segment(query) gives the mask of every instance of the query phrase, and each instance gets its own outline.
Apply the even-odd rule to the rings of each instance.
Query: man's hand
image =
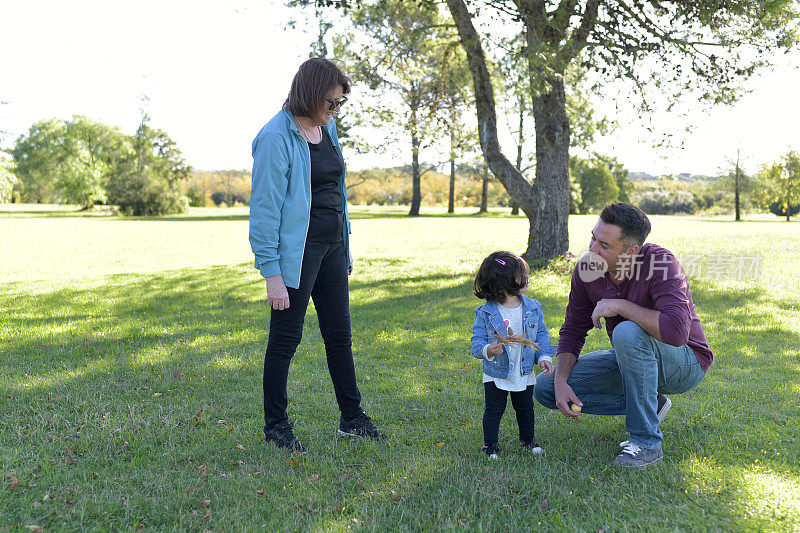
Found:
[[[486,352],[488,358],[493,358],[499,355],[503,352],[503,346],[500,342],[496,342],[487,346]]]
[[[266,287],[268,295],[268,304],[271,309],[276,310],[284,310],[290,307],[288,292],[281,275],[277,275],[275,276],[266,277]]]
[[[539,365],[543,370],[542,375],[549,375],[553,373],[554,371],[554,366],[551,361],[547,360],[544,360],[539,363]]]
[[[599,329],[602,327],[601,318],[608,317],[613,317],[619,315],[617,304],[620,301],[616,299],[602,299],[597,304],[592,314],[592,321],[595,327]]]
[[[570,386],[564,381],[554,381],[554,388],[557,408],[566,416],[572,418],[578,418],[581,414],[571,410],[570,403],[576,404],[582,407],[583,404],[575,394]]]

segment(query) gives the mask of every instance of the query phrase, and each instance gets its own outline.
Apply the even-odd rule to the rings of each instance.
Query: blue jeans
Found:
[[[624,321],[615,327],[612,336],[613,350],[591,352],[578,358],[567,380],[568,384],[583,404],[582,413],[602,415],[626,415],[626,427],[630,434],[628,440],[644,448],[652,449],[660,446],[662,434],[658,427],[657,406],[657,393],[678,394],[691,390],[701,382],[705,375],[692,349],[688,346],[675,347],[656,340],[633,321]],[[550,409],[556,409],[554,375],[538,376],[533,395],[538,402]]]

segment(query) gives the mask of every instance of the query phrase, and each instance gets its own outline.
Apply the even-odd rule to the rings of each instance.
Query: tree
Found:
[[[619,189],[613,176],[607,166],[599,161],[587,161],[572,157],[570,168],[580,186],[581,196],[580,209],[581,213],[588,213],[601,208],[607,204],[618,200],[619,194]]]
[[[607,167],[613,176],[618,189],[618,201],[629,203],[632,201],[632,195],[635,187],[633,183],[628,177],[629,172],[624,166],[615,156],[611,156],[600,154],[594,154],[595,159]]]
[[[0,203],[10,202],[13,197],[13,190],[17,180],[16,176],[13,170],[13,162],[6,158],[4,152],[0,151]]]
[[[771,202],[771,211],[786,217],[786,222],[790,221],[790,217],[796,213],[795,209],[800,205],[800,154],[795,151],[791,151],[782,157],[783,161],[765,165],[760,172],[760,176],[765,183],[766,187],[765,193]]]
[[[529,259],[559,255],[568,249],[567,219],[569,208],[569,151],[571,128],[567,115],[564,76],[569,65],[577,63],[609,78],[628,77],[643,96],[648,85],[676,96],[694,90],[700,99],[714,103],[729,103],[735,100],[739,83],[765,64],[772,51],[793,46],[796,41],[794,6],[788,2],[652,1],[629,3],[623,1],[567,0],[554,4],[533,0],[516,0],[512,3],[470,1],[474,9],[479,3],[484,11],[520,22],[526,37],[528,87],[532,98],[536,137],[536,177],[532,186],[501,152],[497,137],[495,98],[483,44],[465,0],[447,0],[447,5],[457,27],[473,78],[481,146],[490,168],[530,220],[528,244],[524,256]],[[663,68],[651,68],[655,63]]]
[[[721,188],[727,194],[733,193],[735,221],[741,221],[741,206],[743,202],[747,200],[748,194],[752,192],[754,187],[753,178],[745,174],[741,168],[741,152],[738,148],[735,159],[728,159],[727,164],[728,168],[728,172],[714,179],[715,183],[717,189]]]
[[[132,150],[121,164],[120,172],[108,183],[108,195],[111,202],[117,204],[123,214],[137,216],[156,216],[184,212],[188,207],[188,199],[180,194],[180,186],[188,177],[191,167],[187,165],[175,143],[164,131],[152,128],[148,125],[149,116],[143,112],[141,123],[132,139]]]
[[[357,81],[365,83],[374,91],[381,91],[381,97],[375,105],[364,108],[376,125],[390,125],[404,129],[410,139],[412,162],[412,201],[409,215],[418,216],[421,203],[421,178],[423,174],[419,160],[420,151],[432,141],[432,132],[437,129],[436,115],[447,102],[444,88],[450,85],[448,75],[457,56],[452,51],[458,47],[458,42],[434,5],[419,6],[415,3],[402,0],[384,0],[375,4],[359,4],[350,11],[351,22],[359,33],[352,32],[336,39],[337,56],[345,59],[348,69]],[[392,105],[394,100],[399,100],[400,106]]]
[[[64,135],[65,125],[63,121],[55,119],[37,121],[29,129],[28,133],[18,138],[11,152],[18,181],[17,187],[24,202],[37,203],[52,203],[55,198],[55,179],[59,174],[61,162],[61,141]]]

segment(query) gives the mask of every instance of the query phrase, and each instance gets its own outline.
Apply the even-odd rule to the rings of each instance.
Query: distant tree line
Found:
[[[5,172],[13,172],[11,191],[4,194],[14,201],[34,203],[63,203],[80,205],[84,209],[89,209],[98,204],[115,204],[122,214],[138,216],[153,216],[184,212],[190,204],[185,194],[185,182],[191,170],[174,141],[164,131],[150,127],[148,116],[143,113],[141,122],[135,133],[129,137],[116,128],[78,115],[67,121],[56,119],[42,120],[32,125],[27,133],[19,137],[10,152],[11,161]],[[6,179],[0,177],[0,195],[8,188]]]

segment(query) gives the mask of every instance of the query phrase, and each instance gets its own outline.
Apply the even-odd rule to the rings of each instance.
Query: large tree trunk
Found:
[[[409,216],[419,216],[421,203],[421,182],[419,162],[420,139],[416,127],[412,126],[411,130],[412,152],[412,198]],[[416,125],[416,110],[412,110],[412,122]]]
[[[485,158],[492,171],[529,219],[530,225],[527,251],[522,256],[529,260],[564,254],[568,250],[567,221],[569,206],[568,183],[568,155],[569,129],[566,119],[563,84],[554,86],[554,95],[540,96],[534,103],[534,114],[537,132],[537,172],[534,186],[527,182],[521,173],[501,152],[497,136],[496,115],[493,88],[480,38],[475,29],[470,15],[463,0],[447,0],[447,4],[458,30],[461,42],[466,53],[474,84],[480,144]],[[546,120],[555,120],[554,124],[547,124]]]
[[[548,93],[534,98],[533,113],[535,121],[537,161],[535,179],[533,185],[535,206],[532,212],[528,212],[531,223],[531,230],[528,243],[528,252],[531,258],[549,257],[565,253],[569,248],[568,231],[569,201],[569,149],[570,129],[566,111],[563,78],[550,78],[548,82],[552,90]]]

